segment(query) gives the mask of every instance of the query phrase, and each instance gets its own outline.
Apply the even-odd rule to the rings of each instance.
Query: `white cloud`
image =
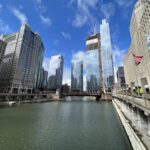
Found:
[[[64,68],[63,75],[63,84],[68,84],[70,87],[71,83],[71,69],[67,68]]]
[[[61,35],[66,39],[71,39],[71,35],[70,34],[65,32],[61,32]]]
[[[77,62],[84,61],[85,56],[85,52],[83,51],[79,51],[75,53],[74,53],[72,57],[72,62],[76,63]]]
[[[110,20],[111,17],[114,16],[115,12],[115,5],[111,2],[104,4],[101,5],[101,11],[104,16],[107,20]]]
[[[79,51],[75,53],[74,53],[72,57],[72,61],[73,63],[77,63],[83,61],[83,71],[85,68],[84,69],[85,65],[85,57],[86,53],[83,51]],[[83,77],[83,89],[86,90],[86,76],[84,72]]]
[[[43,61],[43,66],[46,71],[50,71],[49,70],[49,62],[50,58],[45,57]],[[50,72],[48,72],[48,73],[49,73]]]
[[[47,26],[51,26],[52,25],[52,21],[51,18],[45,15],[47,8],[44,4],[42,0],[34,0],[35,4],[36,11],[37,11],[40,17],[42,23]]]
[[[115,0],[116,2],[119,6],[120,7],[124,9],[129,8],[131,5],[132,7],[132,5],[134,2],[134,0]]]
[[[35,6],[38,12],[40,12],[40,14],[44,13],[46,11],[46,7],[42,1],[43,0],[34,0],[35,4]]]
[[[56,69],[60,67],[60,63],[59,59],[60,55],[54,55],[56,56],[52,56],[49,61],[49,75],[55,75],[56,73]]]
[[[52,22],[50,18],[48,17],[46,17],[42,15],[40,15],[40,16],[42,23],[48,26],[51,26]]]
[[[53,42],[55,46],[58,46],[59,42],[59,40],[57,39],[55,40],[53,41],[55,42]]]
[[[1,10],[3,6],[1,5],[3,4],[0,4],[0,8]]]
[[[129,11],[130,13],[129,8],[134,4],[135,0],[115,0],[115,1],[118,5],[121,10],[122,15],[122,19],[125,19],[129,17]]]
[[[0,33],[4,34],[7,33],[11,33],[12,31],[9,26],[9,25],[5,23],[1,18],[0,20]]]
[[[104,4],[103,0],[70,0],[70,5],[75,3],[77,8],[76,9],[75,17],[72,22],[72,25],[75,27],[81,27],[85,26],[85,25],[90,27],[90,33],[91,31],[95,33],[99,31],[99,26],[100,22],[98,18],[94,16],[96,15],[95,14],[99,7],[100,7],[100,11],[99,16],[102,17],[102,15],[107,19],[109,20],[113,15],[114,17],[115,11],[115,7],[114,3],[111,2]]]
[[[117,23],[112,29],[111,38],[112,36],[112,42],[114,43],[118,43],[119,42],[119,38],[120,34],[119,25]]]
[[[81,27],[86,24],[86,23],[88,19],[88,17],[86,16],[84,16],[84,14],[77,13],[75,18],[72,23],[73,23],[73,26],[77,27]]]
[[[117,75],[116,77],[117,70],[119,66],[123,66],[123,58],[125,54],[126,50],[124,49],[120,49],[118,46],[114,45],[113,46],[112,50],[113,48],[113,56],[114,68],[115,78],[115,82],[117,82]]]
[[[44,69],[48,71],[48,75],[53,74],[51,73],[55,73],[55,69],[59,66],[57,65],[59,64],[55,63],[55,57],[54,59],[47,57],[45,57],[43,61],[43,65]],[[63,84],[68,84],[70,87],[71,83],[71,69],[67,68],[64,68],[63,73]],[[49,67],[52,66],[54,67]]]
[[[12,8],[10,8],[10,9],[14,15],[20,22],[22,24],[27,23],[28,20],[25,14],[18,9],[14,7]]]
[[[94,16],[93,14],[92,16],[91,9],[95,9],[96,7],[96,3],[97,5],[98,0],[71,0],[70,3],[71,4],[75,2],[77,4],[77,8],[75,17],[72,23],[73,25],[73,26],[77,27],[81,27],[85,25],[87,25],[94,26],[94,25],[96,21],[95,17]]]
[[[43,66],[45,70],[47,70],[49,75],[54,75],[56,73],[56,69],[60,66],[60,62],[58,61],[58,57],[61,55],[56,55],[58,56],[46,57],[44,58],[43,62]]]

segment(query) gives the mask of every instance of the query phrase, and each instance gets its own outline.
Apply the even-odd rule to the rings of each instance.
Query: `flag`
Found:
[[[131,54],[133,55],[134,62],[137,67],[141,62],[143,58],[143,56],[136,56],[135,54]]]

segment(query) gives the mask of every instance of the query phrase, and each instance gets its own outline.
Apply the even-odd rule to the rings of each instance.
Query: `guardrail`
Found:
[[[128,102],[132,102],[131,103],[136,105],[140,108],[146,109],[150,111],[150,98],[149,95],[150,97],[149,93],[148,95],[144,95],[144,93],[142,96],[134,95],[130,95],[126,93],[113,93],[113,97],[120,98]]]

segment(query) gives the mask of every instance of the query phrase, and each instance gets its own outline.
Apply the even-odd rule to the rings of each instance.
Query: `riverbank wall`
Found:
[[[4,97],[2,94],[1,96],[0,94],[1,98],[0,101],[0,105],[1,107],[6,106],[12,106],[21,104],[30,103],[40,103],[47,102],[58,101],[62,101],[62,99],[60,99],[60,97],[58,93],[51,93],[44,95],[45,96],[39,94],[38,96],[38,94],[34,95],[9,95]],[[3,98],[2,100],[2,95],[3,97]]]
[[[130,120],[127,119],[117,103],[117,100],[116,102],[114,98],[112,101],[115,108],[118,114],[124,128],[128,136],[132,146],[133,150],[147,150],[150,148],[147,148],[138,136],[137,134],[132,127],[130,123]]]

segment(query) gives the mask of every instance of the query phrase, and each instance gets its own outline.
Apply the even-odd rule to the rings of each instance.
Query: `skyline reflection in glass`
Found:
[[[83,61],[78,61],[80,62],[72,62],[71,78],[71,90],[74,91],[78,91],[82,92],[83,90]]]
[[[92,91],[97,92],[99,88],[99,58],[98,49],[94,49],[94,50],[87,51],[86,54],[85,62],[86,66],[86,73],[87,87],[87,91]]]

